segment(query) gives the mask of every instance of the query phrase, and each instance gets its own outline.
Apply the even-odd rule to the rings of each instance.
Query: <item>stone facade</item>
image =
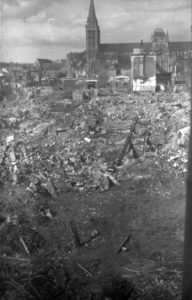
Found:
[[[95,59],[97,54],[100,43],[100,31],[98,23],[96,16],[94,4],[93,0],[91,0],[90,4],[89,13],[87,20],[86,29],[86,41],[87,59],[88,61],[93,60]]]
[[[98,58],[98,59],[106,61],[111,64],[114,68],[118,65],[119,67],[124,66],[130,69],[131,65],[131,60],[130,58],[133,53],[134,49],[142,49],[144,53],[149,54],[155,54],[157,57],[157,72],[173,72],[177,66],[182,61],[183,66],[184,70],[188,64],[188,60],[192,58],[192,42],[188,41],[184,42],[175,42],[169,41],[169,35],[161,28],[157,28],[154,32],[151,37],[151,42],[128,43],[104,44],[100,44],[100,31],[97,19],[93,0],[91,0],[90,5],[89,13],[87,21],[86,30],[86,45],[87,61],[89,62]]]

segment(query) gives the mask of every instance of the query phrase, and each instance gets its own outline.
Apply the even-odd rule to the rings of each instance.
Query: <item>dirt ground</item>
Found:
[[[103,192],[100,188],[83,189],[74,189],[71,184],[60,182],[59,191],[55,197],[36,183],[37,192],[32,195],[28,188],[33,173],[25,173],[18,183],[13,185],[9,179],[0,186],[1,197],[0,206],[0,260],[1,264],[0,279],[0,298],[5,300],[28,299],[75,299],[79,300],[84,299],[132,299],[153,300],[162,299],[181,299],[181,286],[183,251],[185,200],[185,178],[186,174],[174,167],[167,158],[168,150],[160,149],[158,153],[148,153],[148,156],[136,159],[124,170],[125,176],[119,178],[119,186],[111,183],[109,189]],[[32,166],[38,165],[36,172],[44,168],[40,159],[38,163],[33,161]],[[41,116],[49,121],[48,117],[43,110],[39,112],[37,124]],[[30,121],[22,116],[23,123]],[[13,105],[9,104],[6,109],[11,109]],[[56,169],[51,169],[50,174],[54,173]],[[41,143],[41,137],[38,137],[38,143]],[[22,164],[17,163],[23,171]],[[53,163],[50,168],[55,168]]]
[[[131,299],[179,299],[180,286],[181,282],[183,236],[185,197],[185,179],[182,175],[177,176],[173,173],[159,174],[159,180],[143,179],[122,181],[120,186],[111,188],[108,192],[102,192],[97,191],[84,194],[68,191],[63,192],[55,202],[42,195],[39,199],[38,205],[51,211],[51,219],[36,213],[36,209],[41,210],[32,204],[27,203],[12,208],[18,217],[17,223],[18,228],[14,240],[8,241],[8,234],[3,242],[1,239],[1,247],[6,246],[11,248],[10,252],[11,256],[13,251],[22,253],[23,257],[31,260],[37,256],[38,260],[39,273],[46,264],[59,266],[63,265],[66,272],[66,263],[72,277],[78,278],[80,286],[85,284],[86,288],[81,299],[89,299],[87,294],[104,294],[103,282],[107,280],[111,283],[111,277],[116,277],[134,284],[134,288]],[[82,245],[78,245],[72,229],[71,219],[76,226]],[[27,245],[29,253],[18,243],[17,238],[21,234]],[[130,237],[125,247],[121,248],[122,242],[128,237]],[[114,288],[110,286],[108,298],[114,294]],[[39,299],[58,299],[41,296]],[[129,299],[121,297],[119,290],[117,299]],[[32,292],[31,298],[37,299]],[[79,299],[74,296],[68,299]],[[19,191],[15,191],[15,195],[19,195]],[[95,235],[94,239],[88,240]],[[64,281],[61,286],[65,285]]]

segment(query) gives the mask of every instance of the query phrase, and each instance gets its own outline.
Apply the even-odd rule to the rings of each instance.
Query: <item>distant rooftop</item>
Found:
[[[182,42],[169,42],[169,50],[172,51],[185,51],[192,50],[192,42],[190,41],[186,41]]]
[[[99,47],[99,52],[121,52],[119,53],[128,52],[133,52],[133,49],[138,48],[140,48],[141,44],[142,43],[119,43],[117,44],[100,44]],[[142,46],[146,52],[150,51],[151,47],[152,49],[152,44],[150,43],[143,43]]]
[[[141,43],[121,43],[117,44],[111,43],[113,44],[100,44],[99,47],[99,53],[110,53],[108,52],[115,53],[123,53],[130,52],[132,53],[134,49],[138,49],[141,48]],[[186,42],[169,42],[169,49],[171,52],[174,51],[185,51],[192,50],[192,42],[188,41],[184,41]],[[144,42],[142,45],[144,52],[150,52],[152,49],[152,43],[148,42]]]
[[[39,63],[40,64],[48,63],[52,63],[52,61],[48,59],[45,59],[37,58],[37,60]]]

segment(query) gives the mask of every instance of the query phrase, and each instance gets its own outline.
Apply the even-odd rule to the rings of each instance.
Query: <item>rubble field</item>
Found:
[[[190,95],[188,86],[177,86],[174,90],[152,94],[148,93],[126,94],[120,93],[97,97],[90,100],[66,100],[64,91],[55,91],[48,87],[32,89],[28,88],[23,89],[15,96],[15,100],[0,102],[0,207],[0,237],[1,241],[0,252],[1,269],[0,274],[0,299],[147,299],[181,299],[182,256],[185,198],[185,183],[190,117]]]

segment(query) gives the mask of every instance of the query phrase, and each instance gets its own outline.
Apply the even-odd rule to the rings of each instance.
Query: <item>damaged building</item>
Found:
[[[156,88],[156,55],[152,54],[146,54],[139,49],[135,49],[132,55],[131,56],[131,60],[132,66],[131,71],[132,85],[133,91],[146,91],[155,92]]]

